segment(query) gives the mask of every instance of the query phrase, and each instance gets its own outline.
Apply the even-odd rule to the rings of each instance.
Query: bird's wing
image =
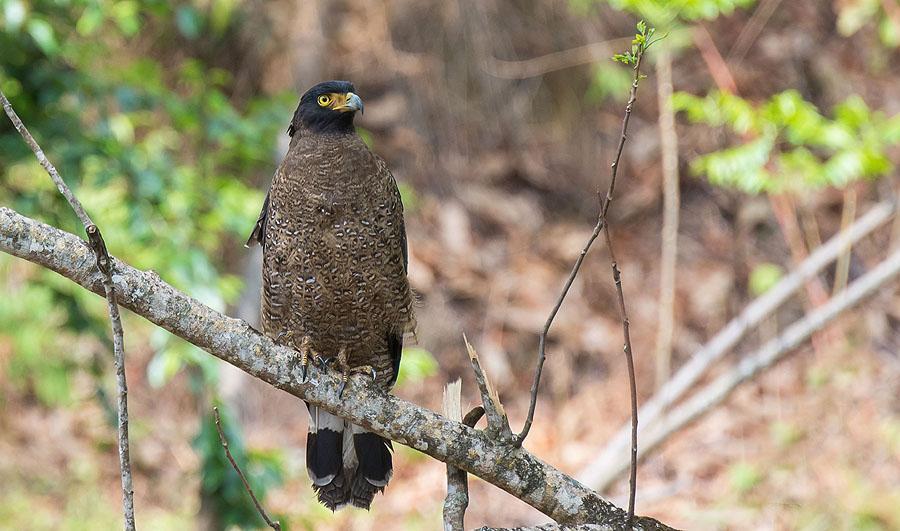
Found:
[[[262,245],[264,242],[266,225],[269,203],[269,193],[267,192],[261,211],[254,227],[245,245],[246,247],[250,247],[255,241]]]

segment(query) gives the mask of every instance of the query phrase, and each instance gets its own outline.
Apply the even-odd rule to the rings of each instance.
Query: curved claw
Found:
[[[377,370],[376,372],[375,368],[371,368],[371,378],[373,382],[376,381],[377,375]]]
[[[338,397],[341,398],[346,387],[346,380],[342,380],[339,387],[338,392]]]
[[[308,365],[309,364],[302,364],[301,367],[301,377],[300,381],[301,383],[305,383],[307,381]]]

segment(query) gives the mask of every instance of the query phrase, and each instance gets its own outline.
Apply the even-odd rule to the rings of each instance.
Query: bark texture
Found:
[[[610,529],[624,529],[627,513],[575,480],[520,448],[494,442],[484,433],[366,385],[354,379],[338,399],[339,374],[311,367],[309,381],[301,384],[299,355],[292,349],[277,345],[243,321],[225,316],[170,286],[152,271],[141,271],[113,258],[113,281],[122,306],[267,383],[384,436],[480,477],[531,505],[557,522],[567,524],[599,523]],[[8,208],[0,207],[0,250],[50,269],[101,296],[104,292],[101,275],[94,266],[94,257],[87,243],[73,235],[23,216]],[[633,528],[644,530],[672,529],[652,518],[635,518]]]

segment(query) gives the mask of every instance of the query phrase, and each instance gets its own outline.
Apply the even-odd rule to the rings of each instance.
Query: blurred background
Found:
[[[610,214],[630,317],[640,395],[644,401],[713,334],[826,240],[876,203],[896,197],[900,138],[900,4],[895,0],[457,0],[0,0],[0,87],[102,229],[111,252],[215,307],[253,323],[258,319],[259,251],[243,248],[287,139],[285,132],[300,93],[322,79],[352,79],[367,108],[357,120],[361,136],[387,161],[401,185],[409,231],[411,284],[420,295],[418,344],[406,348],[396,395],[438,411],[443,384],[462,376],[464,405],[478,402],[461,337],[472,339],[517,428],[526,409],[539,331],[597,215],[597,190],[606,187],[632,72],[610,56],[627,48],[637,20],[644,18],[667,37],[650,49]],[[685,529],[900,529],[900,303],[893,283],[778,365],[766,371],[646,458],[638,473],[637,511]],[[250,529],[262,525],[225,459],[211,423],[211,406],[219,403],[233,448],[265,504],[290,529],[437,529],[445,489],[445,465],[395,444],[395,477],[369,513],[351,509],[333,515],[315,502],[303,466],[307,413],[297,400],[250,378],[131,314],[124,314],[137,520],[142,529]],[[114,529],[121,526],[111,349],[104,300],[37,266],[0,254],[0,529]],[[569,474],[580,475],[629,416],[620,324],[605,248],[597,243],[552,328],[536,421],[526,448]],[[83,230],[5,117],[0,123],[0,204],[78,234]],[[725,361],[739,359],[877,264],[900,239],[900,222],[867,237],[750,335]],[[548,521],[529,506],[473,477],[467,525],[514,526]],[[622,480],[606,492],[621,505],[628,487]]]

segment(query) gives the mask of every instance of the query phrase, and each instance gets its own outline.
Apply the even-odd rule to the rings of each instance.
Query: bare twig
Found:
[[[702,58],[706,64],[709,71],[719,89],[733,94],[737,94],[737,86],[733,76],[725,61],[722,57],[709,32],[703,24],[697,24],[692,34],[694,42],[701,54]]]
[[[627,128],[636,98],[638,85],[641,78],[640,69],[643,57],[643,51],[637,55],[633,69],[634,73],[629,100],[626,106],[622,127],[621,136],[614,160],[611,164],[611,177],[605,200],[601,199],[601,221],[605,228],[605,236],[609,254],[612,272],[617,294],[617,301],[623,328],[624,349],[629,379],[632,425],[631,450],[631,468],[627,526],[631,527],[633,519],[636,495],[636,484],[638,441],[638,414],[636,380],[630,334],[630,324],[627,314],[621,282],[621,275],[614,253],[607,214],[613,199],[613,195],[620,158],[627,136]]]
[[[507,416],[495,388],[483,370],[476,351],[468,341],[465,335],[462,336],[468,353],[475,377],[482,399],[488,422],[487,432],[492,436],[504,441],[511,441],[512,435]]]
[[[464,527],[464,516],[469,503],[467,477],[466,472],[448,463],[447,468],[447,494],[443,508],[444,531],[461,531]],[[450,420],[460,422],[472,429],[485,412],[483,406],[477,406],[468,412],[463,419],[461,411],[461,380],[457,380],[447,385],[444,396],[444,413]]]
[[[135,530],[133,490],[128,433],[127,388],[124,359],[124,335],[112,280],[113,267],[100,230],[92,221],[77,198],[62,179],[55,167],[47,158],[39,145],[19,117],[4,94],[0,90],[0,103],[16,129],[33,152],[40,164],[46,171],[83,225],[95,257],[95,263],[102,276],[102,283],[107,303],[113,337],[114,355],[117,389],[118,425],[118,447],[123,500],[124,527],[128,531]]]
[[[756,9],[748,22],[741,30],[728,53],[728,60],[733,61],[735,66],[740,65],[749,50],[758,37],[760,33],[782,1],[780,0],[763,0]]]
[[[550,328],[564,301],[581,267],[588,252],[605,225],[607,212],[612,199],[616,178],[618,166],[627,136],[627,127],[636,98],[637,87],[640,77],[639,71],[643,54],[642,50],[634,66],[634,78],[628,102],[626,106],[621,136],[616,152],[614,160],[611,164],[611,178],[605,201],[601,200],[601,206],[597,221],[591,234],[582,249],[545,323],[539,336],[538,357],[534,376],[530,392],[530,403],[522,431],[516,435],[513,441],[515,446],[520,447],[530,431],[533,421],[543,366],[546,359],[546,341]]]
[[[639,412],[644,424],[639,433],[642,437],[656,422],[663,412],[682,397],[703,375],[710,366],[729,352],[751,331],[755,329],[793,295],[804,286],[807,280],[815,276],[825,267],[834,261],[844,248],[857,242],[891,219],[898,207],[893,201],[878,204],[844,231],[836,235],[816,250],[798,267],[788,274],[771,289],[748,305],[740,314],[723,328],[684,365],[653,398],[645,403]],[[579,479],[597,489],[604,490],[615,477],[625,469],[624,463],[629,442],[630,426],[623,426],[610,441],[598,457],[579,475]]]
[[[251,498],[259,514],[269,527],[277,531],[281,531],[281,526],[278,520],[273,521],[262,506],[252,489],[244,474],[235,460],[231,452],[221,424],[218,407],[213,407],[214,416],[216,429],[222,446],[230,463],[242,482],[247,492]]]
[[[680,199],[678,164],[678,141],[674,113],[671,102],[673,90],[672,73],[672,54],[665,44],[659,53],[656,66],[662,172],[663,208],[662,247],[660,265],[660,291],[658,309],[658,322],[655,357],[656,361],[656,389],[660,389],[670,375],[674,326],[674,311]]]
[[[835,295],[844,289],[848,281],[851,257],[852,245],[847,243],[837,261],[836,268],[835,277],[832,291],[832,295]],[[856,216],[857,196],[855,189],[851,186],[844,191],[844,197],[841,220],[841,230],[845,230],[854,220]]]
[[[116,272],[114,279],[119,304],[163,328],[253,376],[365,429],[421,451],[439,460],[465,470],[506,491],[560,523],[568,524],[599,523],[620,528],[625,526],[627,513],[568,476],[522,449],[492,440],[484,431],[471,429],[426,409],[352,381],[339,398],[340,376],[311,366],[309,380],[301,383],[301,368],[295,351],[289,347],[276,344],[243,321],[227,317],[166,284],[155,273],[138,271],[124,262],[111,258]],[[56,272],[96,293],[103,293],[101,275],[94,266],[90,249],[80,238],[20,215],[8,208],[0,207],[0,251],[26,259]],[[671,529],[652,519],[635,518],[636,529]]]
[[[538,358],[535,373],[530,392],[530,404],[522,430],[516,437],[516,445],[521,446],[530,431],[533,421],[542,370],[546,357],[546,339],[552,324],[576,277],[589,250],[602,230],[603,226],[602,216],[597,222],[589,238],[581,250],[577,259],[544,325],[539,337]]]
[[[490,56],[483,58],[483,68],[488,74],[495,77],[507,79],[525,79],[572,67],[589,64],[608,59],[612,52],[631,39],[627,37],[592,43],[523,60],[503,60]]]

